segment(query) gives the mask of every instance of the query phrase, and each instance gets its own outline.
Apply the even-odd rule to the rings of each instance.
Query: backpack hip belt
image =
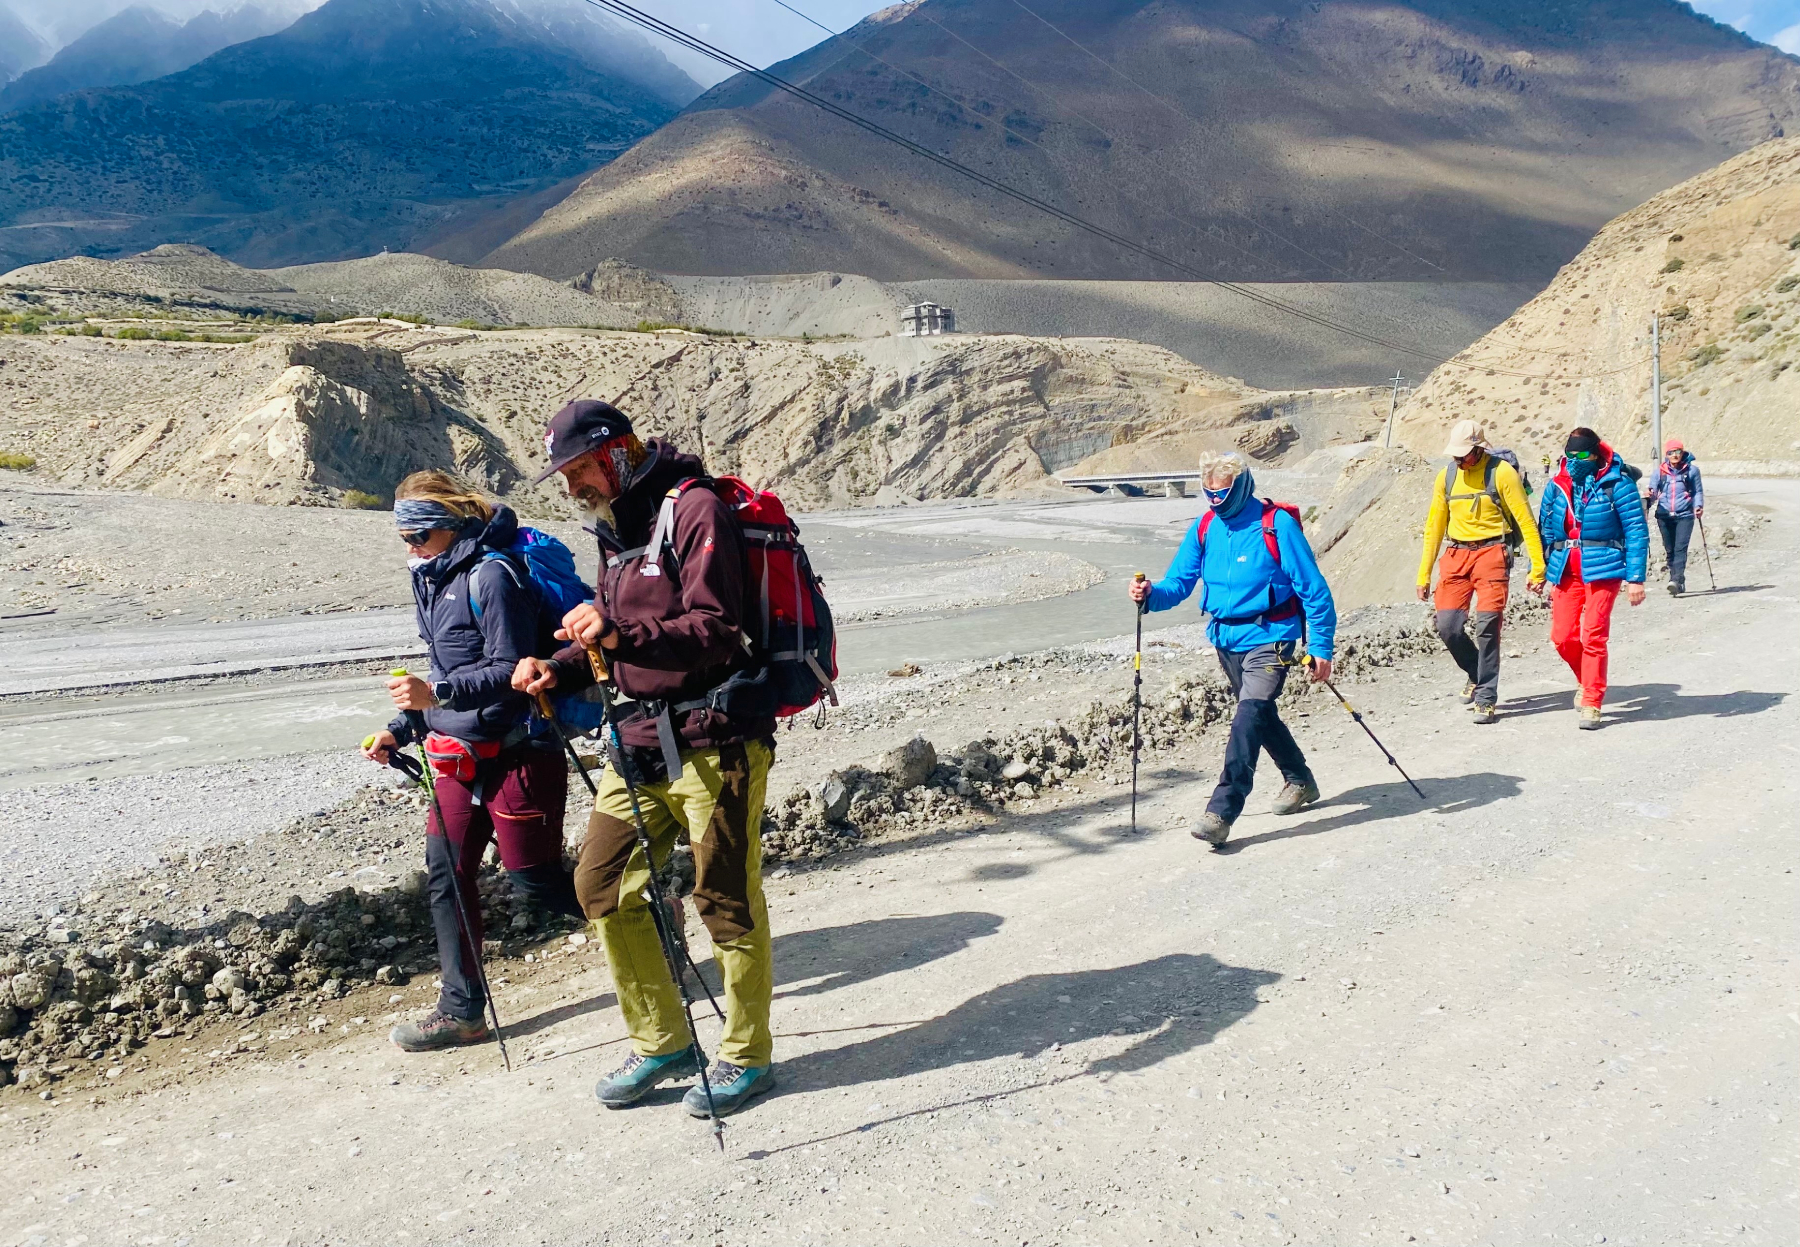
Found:
[[[1212,616],[1212,623],[1228,626],[1259,625],[1267,623],[1284,621],[1293,618],[1301,613],[1300,601],[1297,595],[1289,598],[1279,605],[1255,615],[1230,617]]]
[[[1451,539],[1447,543],[1451,548],[1463,550],[1478,550],[1507,542],[1508,538],[1502,535],[1476,541],[1468,542]]]

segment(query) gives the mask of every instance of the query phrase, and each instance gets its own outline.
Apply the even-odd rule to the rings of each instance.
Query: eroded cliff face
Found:
[[[65,338],[9,339],[0,349],[0,380],[12,400],[0,429],[10,447],[36,455],[44,472],[69,485],[142,489],[167,496],[331,505],[353,490],[385,499],[408,471],[451,465],[528,509],[555,514],[566,505],[556,484],[532,487],[545,419],[571,397],[607,398],[631,414],[642,432],[700,451],[711,468],[779,489],[796,506],[814,508],[929,498],[1002,496],[1053,486],[1049,474],[1138,441],[1184,445],[1215,432],[1228,445],[1266,413],[1268,396],[1155,348],[1125,341],[964,336],[820,343],[558,330],[485,333],[385,325],[283,330],[243,347]]]

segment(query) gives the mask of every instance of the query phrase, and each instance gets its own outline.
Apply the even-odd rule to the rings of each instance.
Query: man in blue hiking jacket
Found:
[[[1130,595],[1148,611],[1165,611],[1182,603],[1202,583],[1201,610],[1210,616],[1208,636],[1239,703],[1231,727],[1221,779],[1192,834],[1220,849],[1250,794],[1260,750],[1266,749],[1287,782],[1272,807],[1277,814],[1292,814],[1319,800],[1320,792],[1299,747],[1277,713],[1276,701],[1304,643],[1315,682],[1330,679],[1336,622],[1333,598],[1297,519],[1285,509],[1255,498],[1253,476],[1237,455],[1205,455],[1200,462],[1202,485],[1211,509],[1192,525],[1164,577],[1156,582],[1134,582]]]

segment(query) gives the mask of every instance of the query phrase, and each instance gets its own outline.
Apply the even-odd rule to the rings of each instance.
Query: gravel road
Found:
[[[1227,854],[1203,853],[1184,831],[1213,781],[1202,751],[1150,759],[1143,835],[1124,835],[1124,791],[1103,789],[1029,807],[978,833],[876,845],[772,882],[781,1092],[730,1123],[725,1156],[668,1098],[612,1115],[593,1106],[589,1086],[623,1054],[623,1035],[596,955],[563,957],[558,974],[503,986],[500,1004],[529,1063],[505,1075],[490,1050],[403,1058],[362,1014],[328,1017],[337,1043],[280,1060],[248,1055],[161,1090],[0,1099],[10,1183],[0,1197],[4,1241],[391,1242],[451,1240],[786,1243],[945,1242],[1792,1243],[1800,1234],[1794,1201],[1797,895],[1792,831],[1800,790],[1792,765],[1800,676],[1744,655],[1782,652],[1800,617],[1800,488],[1791,482],[1708,483],[1774,518],[1754,546],[1720,561],[1725,591],[1619,611],[1606,730],[1576,732],[1567,672],[1536,635],[1512,638],[1498,725],[1470,727],[1447,658],[1417,661],[1351,693],[1429,794],[1421,804],[1328,701],[1298,723],[1328,799],[1292,820],[1247,813]]]

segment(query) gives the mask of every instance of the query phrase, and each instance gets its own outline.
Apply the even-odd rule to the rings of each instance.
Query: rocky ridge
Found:
[[[1049,475],[1110,447],[1173,426],[1227,447],[1272,413],[1269,396],[1136,342],[971,336],[822,343],[715,338],[691,333],[479,332],[382,322],[274,331],[243,347],[38,335],[0,339],[0,389],[6,393],[5,448],[36,457],[39,472],[69,486],[132,488],[175,497],[325,504],[360,495],[384,498],[407,470],[450,463],[532,514],[567,515],[559,490],[527,484],[540,457],[542,420],[570,397],[589,396],[620,402],[648,433],[700,451],[710,466],[780,490],[792,506],[812,508],[934,497],[993,496],[1055,486]]]

